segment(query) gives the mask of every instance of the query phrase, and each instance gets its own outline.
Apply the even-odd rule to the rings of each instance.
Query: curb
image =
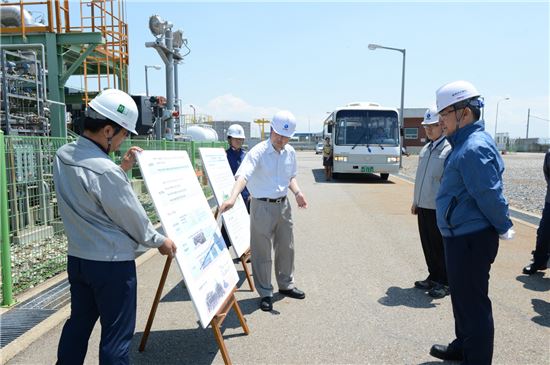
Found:
[[[1,350],[1,355],[0,364],[6,364],[8,361],[27,348],[35,341],[67,319],[70,315],[70,303],[69,303],[35,326],[14,340]],[[57,275],[45,283],[23,294],[18,300],[19,303],[52,286],[67,278],[67,273],[64,272]],[[137,268],[150,259],[157,253],[157,249],[150,249],[135,259],[136,267]]]

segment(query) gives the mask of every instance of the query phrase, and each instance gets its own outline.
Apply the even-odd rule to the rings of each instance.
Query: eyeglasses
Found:
[[[460,107],[460,108],[453,107],[452,109],[446,112],[440,112],[439,115],[440,118],[446,118],[448,115],[461,109],[464,109],[464,107]]]

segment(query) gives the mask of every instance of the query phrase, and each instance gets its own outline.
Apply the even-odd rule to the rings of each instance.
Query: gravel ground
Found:
[[[546,184],[542,169],[544,158],[544,153],[511,153],[502,156],[505,162],[504,185],[504,191],[511,207],[532,213],[540,216],[544,203],[546,191]],[[400,172],[407,176],[414,178],[416,173],[416,169],[418,164],[418,155],[412,155],[403,159],[403,168]]]

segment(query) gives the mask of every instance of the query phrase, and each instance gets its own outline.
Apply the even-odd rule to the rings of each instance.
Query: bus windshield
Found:
[[[341,110],[336,113],[335,128],[335,136],[334,141],[335,145],[367,145],[371,144],[376,145],[386,145],[397,146],[399,141],[398,116],[395,111],[367,110]]]

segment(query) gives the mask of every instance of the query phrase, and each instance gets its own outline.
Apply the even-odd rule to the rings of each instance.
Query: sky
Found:
[[[139,1],[127,0],[127,17],[130,39],[130,93],[145,93],[144,65],[164,65],[156,51],[143,45],[155,39],[148,29],[148,18],[155,13],[174,24],[173,30],[182,28],[191,51],[179,68],[179,89],[183,104],[182,113],[192,114],[191,103],[198,113],[210,114],[217,120],[253,121],[258,118],[271,118],[277,110],[288,109],[298,118],[298,132],[319,132],[328,112],[347,103],[357,101],[370,101],[399,109],[401,90],[402,53],[384,49],[368,50],[369,43],[406,50],[405,93],[404,108],[425,108],[435,104],[435,90],[443,84],[457,80],[467,80],[474,84],[485,99],[484,117],[488,131],[494,135],[497,104],[498,108],[498,132],[508,132],[511,137],[525,137],[528,109],[531,113],[529,137],[550,138],[550,96],[549,88],[550,6],[548,1],[524,2],[412,2],[353,2],[349,3],[307,2],[300,3],[230,2]],[[149,69],[149,94],[165,95],[164,68],[160,71]]]

